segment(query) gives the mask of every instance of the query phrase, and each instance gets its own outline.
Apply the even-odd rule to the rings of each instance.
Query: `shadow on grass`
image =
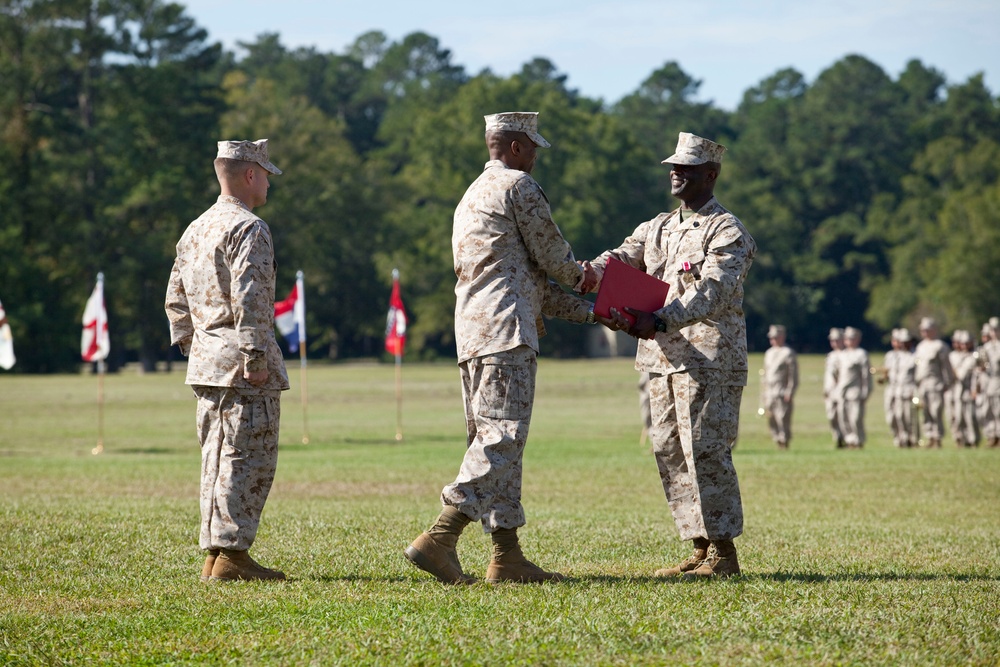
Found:
[[[406,438],[404,433],[404,440],[398,441],[393,438],[357,438],[349,437],[339,440],[331,442],[330,444],[342,444],[383,445],[411,445],[423,443],[444,442],[451,442],[460,441],[461,438],[450,435],[422,435],[412,438]]]
[[[782,572],[772,573],[751,573],[742,575],[742,580],[756,580],[782,582],[822,583],[837,582],[881,582],[904,581],[946,581],[965,582],[984,581],[995,582],[1000,581],[1000,577],[996,576],[973,574],[913,573],[852,573],[830,574]]]
[[[150,447],[148,448],[118,448],[110,449],[106,448],[103,453],[109,455],[148,455],[175,454],[182,451],[178,449],[162,447]]]
[[[883,573],[849,574],[831,574],[777,572],[773,573],[745,573],[727,580],[715,579],[688,579],[684,577],[659,577],[647,575],[632,576],[624,575],[591,575],[567,576],[563,583],[594,584],[674,584],[704,581],[724,581],[739,582],[762,581],[812,583],[915,581],[994,582],[1000,581],[1000,576],[969,574],[916,573],[910,574]]]
[[[410,581],[410,578],[402,576],[394,576],[390,577],[384,576],[360,575],[319,575],[321,576],[295,577],[299,580],[309,580],[324,583],[352,582],[371,583],[397,583]],[[428,583],[433,583],[438,584],[437,580],[428,579]]]

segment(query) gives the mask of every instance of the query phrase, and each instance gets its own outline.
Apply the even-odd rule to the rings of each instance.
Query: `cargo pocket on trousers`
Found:
[[[484,364],[478,392],[479,396],[478,413],[484,417],[509,420],[521,420],[530,417],[533,397],[531,371],[527,366],[514,365]]]
[[[256,395],[247,399],[248,404],[246,407],[248,418],[248,429],[251,434],[256,437],[260,437],[270,432],[273,428],[273,422],[271,400],[268,396],[260,395]]]

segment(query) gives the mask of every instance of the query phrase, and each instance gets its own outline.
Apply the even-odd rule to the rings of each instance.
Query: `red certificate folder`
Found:
[[[669,284],[614,258],[609,258],[604,273],[594,308],[595,314],[610,318],[609,308],[613,307],[623,314],[633,325],[636,319],[624,312],[624,306],[647,312],[657,311],[664,306],[669,288]]]

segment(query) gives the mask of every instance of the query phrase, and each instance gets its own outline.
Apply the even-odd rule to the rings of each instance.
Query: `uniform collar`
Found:
[[[699,227],[703,221],[705,217],[713,213],[715,209],[719,206],[717,200],[714,196],[692,215],[685,220],[681,221],[680,207],[676,208],[672,216],[675,225],[685,227]]]
[[[217,200],[217,203],[225,203],[234,204],[239,206],[249,211],[251,210],[243,201],[236,197],[229,195],[220,195]]]

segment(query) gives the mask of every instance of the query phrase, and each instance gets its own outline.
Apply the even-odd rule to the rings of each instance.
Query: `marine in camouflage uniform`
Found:
[[[956,330],[952,335],[953,349],[949,354],[949,360],[955,375],[956,380],[950,391],[951,411],[951,428],[957,447],[979,447],[980,433],[975,406],[974,389],[976,367],[978,359],[974,352],[971,334],[966,330]]]
[[[590,302],[561,290],[550,278],[582,290],[589,287],[583,270],[553,220],[546,195],[530,174],[535,162],[536,148],[550,146],[537,132],[537,113],[516,112],[486,116],[486,137],[491,159],[455,209],[452,241],[456,281],[455,331],[468,437],[465,456],[457,476],[440,494],[444,508],[434,525],[404,551],[410,562],[447,583],[469,583],[474,580],[462,571],[455,549],[459,535],[469,521],[480,521],[494,543],[493,558],[486,572],[486,581],[536,582],[562,579],[558,573],[545,571],[522,556],[516,530],[526,523],[521,500],[522,458],[532,414],[539,337],[544,334],[542,314],[578,323],[595,321]]]
[[[922,429],[929,447],[939,448],[944,434],[944,408],[945,392],[954,384],[955,376],[949,360],[947,345],[937,338],[937,325],[933,318],[926,317],[921,320],[920,329],[922,340],[915,348],[916,378],[918,386],[918,395],[922,412]]]
[[[689,133],[680,133],[675,153],[662,162],[671,165],[671,193],[683,202],[683,206],[639,225],[618,248],[605,252],[591,263],[601,276],[609,258],[613,257],[671,284],[667,304],[653,314],[625,309],[637,319],[629,332],[640,339],[636,360],[636,370],[649,373],[652,422],[650,437],[663,488],[681,539],[694,541],[694,554],[678,566],[657,571],[659,576],[726,576],[740,572],[733,540],[743,532],[743,514],[739,485],[730,447],[738,435],[739,410],[743,388],[747,382],[746,324],[743,309],[743,285],[756,251],[756,244],[742,223],[716,200],[713,193],[725,147]]]
[[[838,448],[844,447],[843,432],[840,422],[838,399],[836,389],[838,381],[837,374],[837,355],[843,348],[843,330],[839,328],[831,328],[828,337],[831,350],[826,356],[825,361],[823,384],[823,392],[825,411],[830,428],[834,444]]]
[[[911,448],[918,446],[919,436],[919,423],[916,406],[913,401],[916,392],[915,369],[915,361],[911,348],[911,335],[907,329],[901,328],[892,331],[892,349],[886,355],[884,361],[886,378],[885,401],[886,420],[890,428],[894,445],[901,448]]]
[[[798,385],[799,377],[796,353],[786,344],[786,328],[781,325],[771,325],[768,332],[770,346],[763,357],[763,403],[768,419],[769,427],[773,441],[782,449],[787,449],[791,439],[791,424],[794,395]]]
[[[988,341],[982,345],[979,351],[979,358],[980,368],[983,375],[982,384],[984,386],[985,418],[982,423],[983,435],[989,447],[1000,447],[1000,341],[997,336],[998,332],[992,317],[989,325],[990,337]]]
[[[283,579],[282,573],[259,566],[246,554],[256,538],[260,516],[271,487],[277,463],[281,391],[290,388],[285,368],[274,334],[275,266],[272,239],[268,225],[251,210],[266,203],[268,175],[282,173],[268,159],[267,141],[221,141],[215,167],[223,190],[216,203],[187,227],[176,247],[176,258],[169,279],[165,305],[170,324],[171,340],[189,358],[186,379],[197,397],[197,429],[202,451],[200,507],[201,511],[200,547],[208,552],[201,579]]]
[[[866,439],[864,420],[866,403],[874,386],[867,352],[860,346],[861,332],[853,327],[846,327],[844,331],[845,348],[837,354],[837,368],[838,384],[836,390],[838,397],[839,420],[842,430],[846,448],[862,448]]]

